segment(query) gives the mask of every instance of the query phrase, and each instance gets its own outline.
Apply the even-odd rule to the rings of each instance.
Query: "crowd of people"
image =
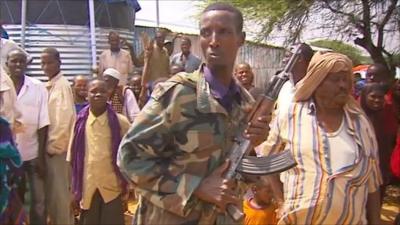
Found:
[[[137,225],[204,224],[235,224],[254,225],[277,224],[381,224],[380,214],[386,186],[396,180],[394,171],[400,162],[391,162],[392,154],[400,151],[399,119],[400,111],[400,83],[385,64],[374,64],[369,67],[365,79],[353,80],[352,61],[346,56],[335,52],[314,52],[309,45],[302,43],[288,49],[283,64],[299,49],[300,55],[290,71],[290,78],[281,88],[271,115],[264,115],[249,123],[247,119],[256,99],[263,96],[263,89],[254,86],[254,75],[250,64],[243,62],[236,63],[237,50],[244,44],[243,17],[238,9],[226,3],[214,3],[205,8],[200,17],[200,43],[203,54],[203,60],[191,52],[191,39],[179,34],[181,52],[172,55],[173,41],[166,41],[166,31],[158,30],[153,40],[144,43],[144,53],[136,55],[131,45],[113,31],[108,34],[109,48],[100,55],[95,77],[76,75],[71,84],[61,72],[62,56],[56,48],[44,48],[39,58],[43,72],[48,78],[46,84],[25,74],[32,57],[12,41],[1,36],[0,111],[0,224],[125,224],[126,201],[134,197],[139,203],[132,222]],[[224,178],[231,162],[226,158],[237,140],[238,131],[243,131],[244,138],[249,139],[257,156],[266,157],[286,150],[290,152],[297,165],[281,173],[235,180]],[[230,203],[241,207],[245,215],[244,220],[236,221],[225,211]],[[29,201],[29,216],[23,208]]]

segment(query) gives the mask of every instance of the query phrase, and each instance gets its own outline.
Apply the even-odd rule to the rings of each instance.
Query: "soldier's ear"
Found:
[[[239,46],[241,46],[245,43],[246,33],[245,32],[241,32],[239,42]]]

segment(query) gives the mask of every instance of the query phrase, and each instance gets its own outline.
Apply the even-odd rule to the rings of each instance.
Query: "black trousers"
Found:
[[[121,196],[119,196],[115,199],[107,203],[106,204],[97,189],[94,195],[93,195],[90,207],[88,210],[84,210],[81,212],[79,225],[124,225],[124,219],[123,206]]]

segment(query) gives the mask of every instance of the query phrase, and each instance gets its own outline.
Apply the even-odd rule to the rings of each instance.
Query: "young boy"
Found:
[[[123,210],[121,196],[126,188],[126,183],[120,173],[116,163],[116,158],[119,144],[122,137],[127,131],[130,125],[127,119],[122,115],[115,113],[107,102],[109,98],[109,94],[106,83],[101,80],[95,79],[88,84],[88,99],[89,105],[82,109],[77,118],[71,139],[68,158],[72,166],[72,186],[75,204],[79,203],[81,211],[80,220],[80,224],[124,224]]]
[[[82,75],[77,75],[79,76],[76,76],[73,82],[73,84],[74,102],[77,115],[88,103],[87,100],[87,94],[88,88],[87,90],[88,81],[87,77],[86,77]]]
[[[252,193],[252,196],[244,200],[243,205],[243,209],[245,216],[244,225],[271,225],[277,223],[276,218],[276,212],[275,214],[276,207],[273,201],[272,190],[270,184],[264,180],[260,179],[253,184],[252,184],[250,189]]]

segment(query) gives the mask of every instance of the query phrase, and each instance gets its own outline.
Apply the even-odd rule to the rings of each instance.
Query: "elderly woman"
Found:
[[[335,53],[316,53],[312,58],[305,77],[297,83],[293,103],[284,111],[280,111],[274,121],[262,155],[267,155],[284,149],[292,152],[293,156],[297,162],[297,166],[280,175],[283,182],[284,201],[281,207],[279,224],[379,224],[380,201],[379,196],[379,186],[382,182],[378,164],[377,145],[373,128],[362,110],[351,96],[352,82],[352,64],[349,58],[341,54]]]

